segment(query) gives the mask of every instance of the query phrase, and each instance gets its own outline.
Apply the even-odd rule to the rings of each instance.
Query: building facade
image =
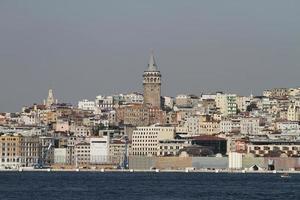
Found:
[[[137,127],[137,129],[133,132],[132,141],[132,154],[138,156],[153,156],[157,155],[158,146],[160,140],[167,140],[174,139],[175,133],[175,128],[173,127],[150,126],[149,126],[145,127]]]
[[[20,166],[21,162],[21,157],[20,142],[21,136],[19,135],[2,135],[0,138],[0,157],[1,155],[0,163],[0,167],[5,168],[17,168]]]
[[[109,138],[108,136],[104,136],[102,137],[96,137],[90,138],[90,160],[91,164],[101,164],[109,162]]]

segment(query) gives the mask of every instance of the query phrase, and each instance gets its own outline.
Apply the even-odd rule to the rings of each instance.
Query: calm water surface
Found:
[[[300,175],[291,174],[292,178],[286,179],[280,178],[280,174],[239,174],[191,173],[111,173],[87,172],[0,172],[0,200],[11,200],[15,199],[26,200],[91,200],[95,199],[112,200],[120,199],[141,200],[183,200],[214,199],[218,200],[229,199],[239,200],[246,199],[260,200],[261,199],[283,199],[287,200],[291,199],[300,200]]]

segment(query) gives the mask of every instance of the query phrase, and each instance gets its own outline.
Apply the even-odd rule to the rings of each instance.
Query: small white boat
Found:
[[[281,175],[281,178],[290,178],[291,176],[287,173],[285,173]]]

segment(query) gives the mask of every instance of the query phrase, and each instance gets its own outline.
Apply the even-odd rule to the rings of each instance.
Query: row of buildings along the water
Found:
[[[80,100],[77,105],[59,102],[55,99],[53,91],[49,90],[48,98],[41,104],[36,104],[24,107],[19,113],[0,113],[0,167],[5,168],[17,168],[21,166],[33,166],[88,167],[94,166],[127,167],[130,162],[139,163],[133,159],[149,158],[153,159],[188,158],[226,158],[230,152],[236,152],[243,156],[255,158],[298,158],[300,154],[300,88],[276,88],[264,91],[261,96],[241,96],[237,94],[222,92],[216,92],[208,94],[180,94],[175,97],[161,96],[161,89],[162,77],[153,55],[151,55],[149,63],[143,75],[143,94],[134,92],[128,94],[106,95],[99,95],[93,100]]]

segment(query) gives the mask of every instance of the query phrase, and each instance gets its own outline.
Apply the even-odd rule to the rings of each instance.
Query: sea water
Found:
[[[214,173],[127,173],[107,172],[103,173],[99,172],[0,172],[0,200],[10,200],[14,199],[27,200],[91,200],[95,199],[112,200],[124,199],[133,200],[188,200],[211,199],[219,200],[228,199],[240,200],[245,199],[259,200],[262,199],[270,199],[274,200],[279,199],[292,200],[296,200],[300,199],[300,175],[292,174],[290,178],[281,178],[279,174],[254,174]]]

